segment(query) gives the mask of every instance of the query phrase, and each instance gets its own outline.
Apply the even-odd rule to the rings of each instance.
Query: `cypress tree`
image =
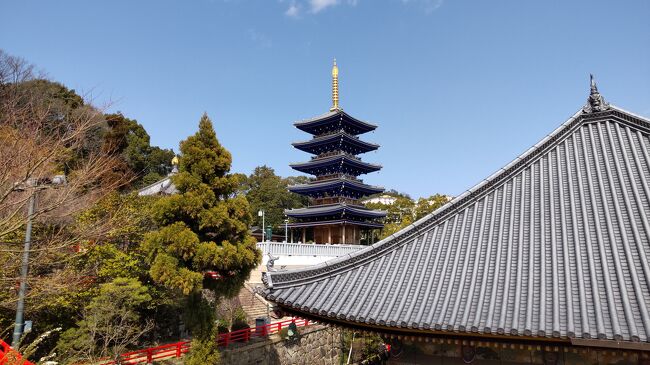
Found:
[[[163,197],[154,204],[153,216],[161,228],[146,235],[143,247],[150,264],[150,274],[154,281],[167,287],[180,290],[188,297],[188,305],[198,310],[187,309],[193,318],[188,320],[195,323],[196,336],[209,335],[211,328],[204,325],[211,320],[212,314],[207,312],[201,290],[211,289],[217,298],[231,296],[237,293],[251,272],[261,261],[261,253],[256,247],[255,240],[249,233],[248,228],[252,221],[249,204],[244,195],[236,194],[239,179],[230,173],[232,155],[219,143],[209,117],[205,113],[200,120],[198,132],[180,143],[179,172],[171,178],[179,193]]]

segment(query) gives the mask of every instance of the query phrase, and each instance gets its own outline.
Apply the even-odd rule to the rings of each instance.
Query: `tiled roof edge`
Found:
[[[138,189],[138,193],[145,191],[148,189],[165,182],[168,180],[170,180],[173,175],[168,175],[162,179],[148,185],[142,188]]]

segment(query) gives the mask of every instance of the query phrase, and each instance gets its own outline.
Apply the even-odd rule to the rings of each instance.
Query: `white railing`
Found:
[[[269,252],[275,256],[316,256],[339,257],[359,250],[367,246],[360,245],[338,244],[315,244],[275,242],[257,242],[257,248],[260,249],[266,256]]]

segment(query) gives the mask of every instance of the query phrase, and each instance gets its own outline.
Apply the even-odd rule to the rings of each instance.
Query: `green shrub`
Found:
[[[218,334],[226,333],[229,332],[230,323],[226,320],[222,319],[217,319],[215,322],[215,326]]]
[[[205,339],[194,339],[191,343],[191,348],[185,363],[187,365],[215,365],[220,363],[220,355],[218,351],[216,339],[210,337]]]

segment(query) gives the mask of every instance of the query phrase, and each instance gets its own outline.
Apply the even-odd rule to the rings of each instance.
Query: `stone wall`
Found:
[[[312,325],[305,328],[299,327],[300,338],[294,342],[283,340],[279,334],[274,334],[265,339],[261,339],[238,346],[234,345],[222,350],[221,364],[243,365],[253,364],[268,365],[282,365],[286,364],[299,365],[334,365],[339,363],[339,357],[341,353],[341,332],[335,328],[317,325]]]

